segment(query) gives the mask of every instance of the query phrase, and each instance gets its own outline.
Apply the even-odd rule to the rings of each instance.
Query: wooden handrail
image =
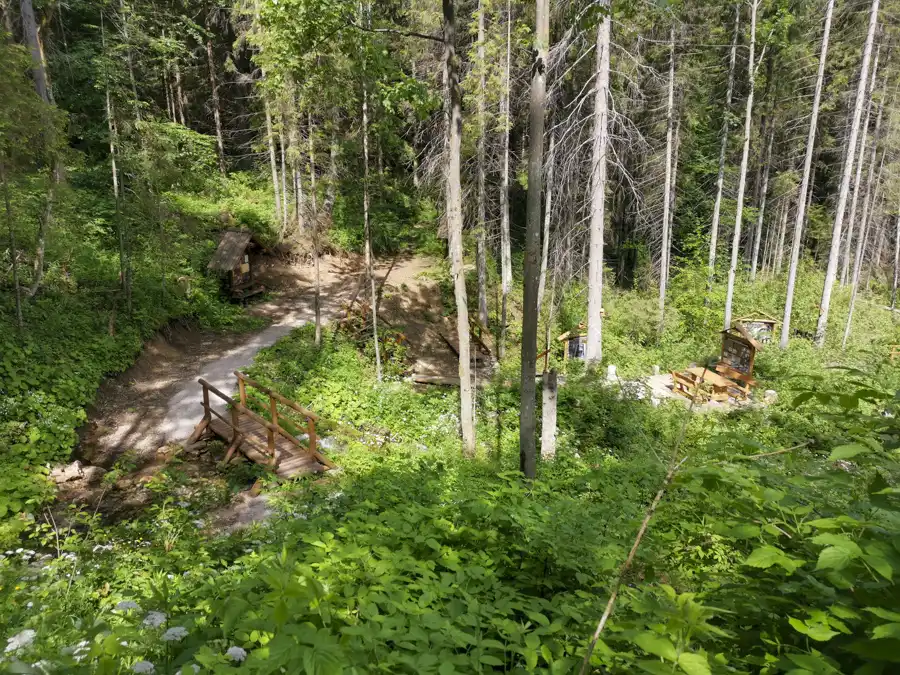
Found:
[[[304,408],[295,402],[285,397],[279,393],[249,378],[238,370],[233,372],[239,380],[253,387],[274,398],[281,403],[293,409],[297,412],[314,421],[318,421],[318,416],[314,413]]]
[[[198,381],[199,383],[227,402],[233,404],[237,402],[233,398],[227,395],[217,388],[209,383],[205,379],[201,378]]]

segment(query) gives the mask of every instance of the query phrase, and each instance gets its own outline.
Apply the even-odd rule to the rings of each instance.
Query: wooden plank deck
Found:
[[[326,468],[312,454],[294,445],[282,436],[276,434],[275,443],[278,465],[275,472],[281,478],[291,478],[299,474],[323,472]],[[239,427],[244,438],[237,450],[250,460],[263,465],[269,465],[270,457],[268,450],[268,430],[256,421],[243,415],[239,418]],[[215,418],[210,421],[209,430],[228,444],[231,440],[233,433],[231,426]]]

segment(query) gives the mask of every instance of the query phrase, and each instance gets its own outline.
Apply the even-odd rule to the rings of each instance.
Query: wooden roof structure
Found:
[[[208,265],[208,269],[217,271],[226,272],[234,270],[243,260],[243,256],[252,239],[251,231],[229,229],[223,232],[217,248]]]

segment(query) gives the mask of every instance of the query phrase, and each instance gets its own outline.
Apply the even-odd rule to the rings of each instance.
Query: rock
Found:
[[[658,365],[653,365],[652,368],[652,375],[657,377],[660,373],[660,366]]]
[[[769,389],[764,392],[763,400],[768,404],[772,404],[776,402],[778,397],[777,391]]]
[[[615,365],[608,365],[607,370],[606,379],[610,382],[614,382],[618,380],[617,371]]]
[[[107,471],[101,467],[97,466],[88,466],[83,468],[82,475],[83,480],[85,481],[87,485],[95,485],[101,482]]]
[[[50,479],[57,483],[63,483],[79,479],[83,477],[83,470],[81,462],[77,460],[66,466],[60,466],[53,469],[50,474]]]

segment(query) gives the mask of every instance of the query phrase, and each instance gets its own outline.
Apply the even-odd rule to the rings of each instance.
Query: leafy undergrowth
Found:
[[[275,514],[268,522],[229,536],[209,531],[206,512],[222,499],[204,487],[174,480],[157,482],[158,500],[141,519],[109,527],[88,513],[74,513],[67,524],[47,522],[28,530],[29,542],[0,560],[0,624],[7,627],[6,667],[21,672],[211,672],[366,673],[574,672],[645,510],[661,482],[672,444],[684,429],[684,463],[645,538],[592,660],[595,673],[890,673],[900,657],[900,596],[893,581],[900,568],[896,449],[900,433],[893,398],[855,373],[823,383],[799,402],[720,416],[688,416],[683,406],[658,407],[624,399],[589,376],[564,387],[560,456],[541,467],[541,480],[528,484],[515,473],[514,392],[495,387],[482,395],[481,439],[493,439],[477,460],[460,458],[455,438],[455,396],[435,390],[420,394],[399,380],[376,385],[371,361],[341,335],[328,335],[320,352],[311,345],[311,331],[302,328],[261,354],[252,374],[333,420],[329,432],[344,449],[331,451],[342,472],[269,487]],[[756,456],[802,442],[809,444],[790,452]]]

